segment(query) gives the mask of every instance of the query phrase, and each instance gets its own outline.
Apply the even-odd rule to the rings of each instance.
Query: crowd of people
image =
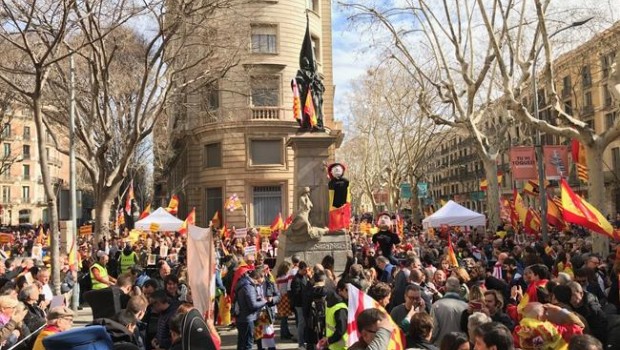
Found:
[[[216,326],[237,328],[237,349],[275,350],[282,342],[295,342],[300,349],[393,349],[394,333],[400,331],[402,349],[620,349],[620,257],[616,253],[616,242],[612,242],[608,255],[593,254],[592,236],[577,226],[563,231],[551,230],[549,244],[543,244],[539,237],[513,230],[509,227],[494,230],[448,227],[427,231],[408,220],[400,230],[392,217],[381,215],[375,220],[367,217],[356,221],[349,233],[352,251],[346,256],[325,256],[320,263],[303,261],[299,256],[293,256],[276,266],[279,232],[264,237],[252,228],[242,237],[233,229],[214,230],[217,258],[215,314],[206,319],[213,348],[220,349]],[[183,318],[193,307],[192,291],[188,282],[186,236],[178,233],[145,233],[137,237],[126,230],[94,245],[92,238],[82,237],[79,243],[80,271],[73,271],[66,255],[62,256],[62,291],[68,299],[73,288],[80,288],[80,305],[89,300],[89,295],[111,291],[118,296],[118,307],[93,307],[93,324],[104,326],[114,341],[128,349],[155,350],[180,349]],[[16,344],[23,348],[43,349],[42,338],[71,328],[75,313],[64,305],[50,307],[54,296],[50,283],[49,258],[32,259],[32,248],[44,240],[34,231],[16,233],[16,242],[4,249],[9,255],[0,266],[0,342],[3,349]],[[360,290],[377,301],[377,307],[361,311],[348,308],[350,285]],[[359,340],[349,346],[350,320],[354,318]],[[337,263],[345,265],[343,273],[336,272]]]
[[[573,349],[620,349],[620,293],[619,289],[620,257],[616,253],[616,242],[611,242],[610,253],[602,255],[593,254],[592,236],[577,226],[563,231],[551,230],[549,244],[543,244],[539,236],[523,234],[508,227],[493,231],[464,228],[445,228],[425,231],[411,223],[399,234],[393,219],[383,220],[373,234],[351,231],[352,248],[343,273],[337,275],[334,270],[335,260],[343,257],[326,256],[320,264],[309,264],[296,256],[275,267],[275,274],[263,263],[278,241],[265,239],[258,247],[259,257],[243,256],[244,246],[260,243],[257,238],[223,240],[220,246],[222,267],[227,271],[223,284],[232,305],[232,318],[238,329],[238,349],[276,349],[276,341],[296,341],[300,349],[346,349],[349,331],[347,321],[352,310],[348,308],[348,286],[353,285],[375,299],[382,308],[366,310],[356,316],[356,327],[361,337],[350,349],[373,349],[388,348],[394,327],[401,328],[405,349]],[[227,301],[219,304],[222,313],[228,312]],[[294,322],[297,330],[293,335],[289,322]],[[274,334],[274,324],[280,325],[279,335]],[[454,258],[450,255],[448,240],[451,244]]]

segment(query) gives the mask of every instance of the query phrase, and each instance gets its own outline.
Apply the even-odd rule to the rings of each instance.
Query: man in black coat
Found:
[[[304,292],[308,284],[308,276],[309,270],[306,262],[300,261],[298,267],[298,271],[291,282],[290,300],[295,312],[295,318],[297,330],[297,335],[298,347],[305,347],[305,338],[304,336],[306,324],[303,314],[303,302]]]

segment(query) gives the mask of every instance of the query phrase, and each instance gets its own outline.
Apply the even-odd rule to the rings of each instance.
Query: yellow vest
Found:
[[[333,306],[326,308],[326,338],[330,338],[335,332],[336,326],[336,322],[335,315],[338,310],[345,309],[345,310],[349,307],[343,302],[339,302]],[[348,336],[346,330],[341,339],[337,342],[328,346],[329,350],[342,350],[346,349],[346,347]]]
[[[106,268],[102,266],[98,263],[96,263],[91,267],[90,274],[92,285],[92,289],[95,290],[103,289],[108,287],[108,285],[104,283],[98,281],[95,277],[92,271],[93,267],[99,270],[99,274],[101,278],[105,278],[108,277],[108,273]]]
[[[121,253],[120,258],[120,265],[121,271],[120,269],[121,274],[127,272],[127,269],[128,270],[135,265],[136,257],[136,253],[132,251],[130,255],[126,255],[123,253]]]

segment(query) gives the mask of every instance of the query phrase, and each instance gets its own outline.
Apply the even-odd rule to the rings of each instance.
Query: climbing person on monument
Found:
[[[395,233],[391,231],[392,224],[391,223],[391,219],[388,213],[381,213],[378,218],[377,223],[379,230],[372,238],[372,244],[378,244],[383,256],[389,259],[393,265],[398,265],[398,261],[393,254],[393,249],[395,245],[400,244],[400,240],[399,236]]]

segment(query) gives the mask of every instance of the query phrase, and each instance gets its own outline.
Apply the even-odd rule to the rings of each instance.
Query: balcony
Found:
[[[14,183],[15,179],[9,176],[4,175],[0,175],[0,183],[6,184],[10,184]]]
[[[31,160],[31,154],[29,153],[25,153],[22,155],[22,159],[25,160]]]
[[[38,206],[44,207],[47,206],[47,201],[42,197],[37,197],[34,203]]]
[[[582,116],[588,116],[593,114],[594,113],[594,109],[593,105],[587,105],[589,106],[584,106],[582,109]]]
[[[32,135],[30,134],[23,134],[23,141],[25,142],[29,142],[33,141]]]
[[[60,159],[57,157],[48,157],[48,163],[59,167],[62,166]]]
[[[15,139],[15,135],[13,133],[4,131],[1,135],[2,140],[6,141],[10,141]]]
[[[281,120],[284,108],[278,107],[250,107],[251,113],[250,120]]]
[[[32,180],[30,174],[23,174],[22,179],[22,181],[30,181]]]
[[[22,197],[21,199],[21,203],[24,204],[30,204],[31,202],[31,198],[29,197]]]

